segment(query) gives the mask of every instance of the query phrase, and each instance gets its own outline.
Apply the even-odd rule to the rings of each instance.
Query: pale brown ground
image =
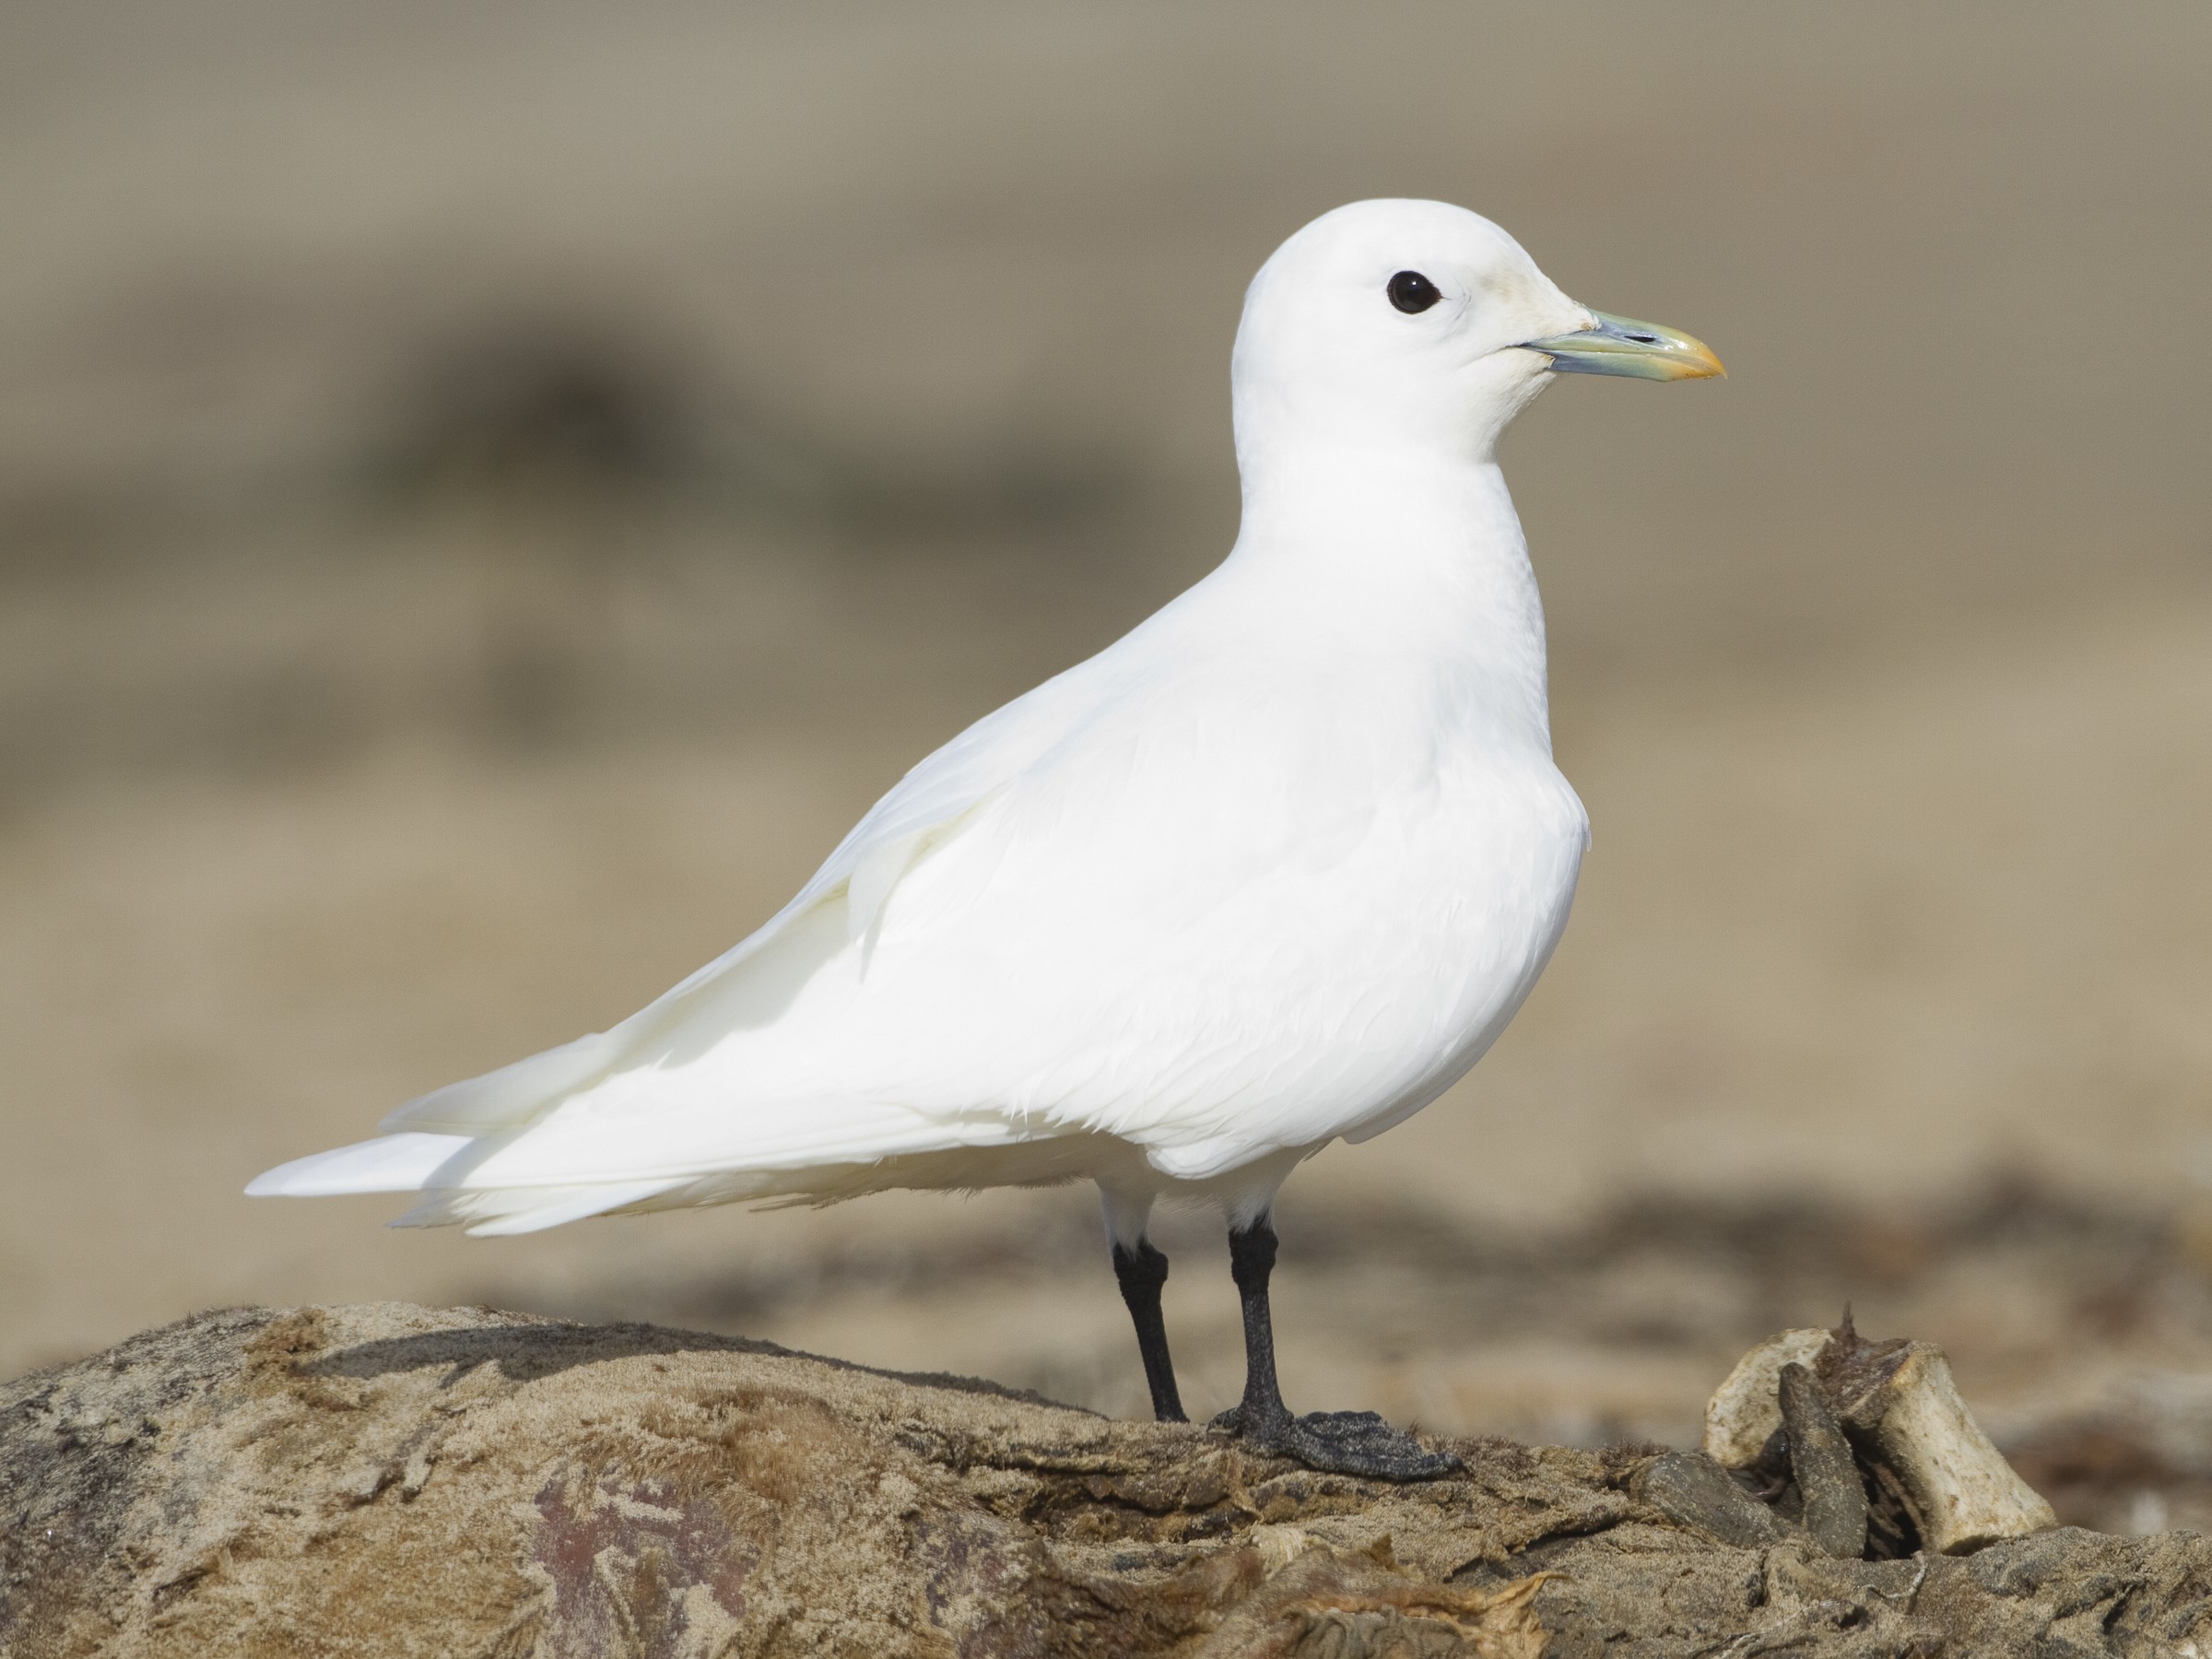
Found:
[[[1836,1559],[1734,1488],[1699,1498],[1685,1453],[1529,1447],[1496,1436],[1449,1441],[1456,1473],[1409,1486],[1318,1474],[1198,1426],[1121,1422],[996,1388],[825,1362],[753,1341],[633,1324],[592,1327],[484,1309],[384,1305],[210,1312],[0,1389],[0,1637],[12,1659],[124,1659],[189,1653],[291,1659],[467,1653],[812,1653],[1023,1659],[1280,1659],[1295,1654],[1666,1659],[1734,1648],[1829,1659],[1896,1653],[2190,1654],[2212,1613],[2212,1541],[2192,1530],[2125,1540],[2072,1527],[1993,1543],[1969,1556]]]
[[[245,1],[196,17],[147,5],[15,6],[0,57],[0,1374],[78,1353],[204,1304],[409,1299],[688,1320],[885,1365],[981,1372],[1123,1412],[1142,1394],[1083,1192],[600,1223],[513,1242],[378,1231],[392,1203],[248,1204],[237,1189],[266,1164],[361,1135],[398,1100],[615,1019],[763,919],[900,769],[977,714],[1111,638],[1218,558],[1234,529],[1224,376],[1240,285],[1283,233],[1352,195],[1433,193],[1494,214],[1578,297],[1707,336],[1735,377],[1712,387],[1567,384],[1527,418],[1507,453],[1552,613],[1559,750],[1596,825],[1577,917],[1544,985],[1477,1077],[1407,1127],[1312,1166],[1288,1189],[1279,1320],[1292,1398],[1531,1435],[1690,1434],[1702,1394],[1748,1339],[1858,1302],[1863,1324],[1950,1344],[1970,1396],[2022,1424],[2149,1386],[2199,1393],[2212,1350],[2190,1219],[2212,1157],[2212,622],[2200,352],[2212,26],[2195,6],[1841,8],[1574,6],[807,7],[338,12]],[[1232,1301],[1210,1222],[1171,1220],[1170,1323],[1195,1408],[1226,1405],[1239,1383]],[[1841,1206],[1807,1271],[1767,1277],[1752,1245],[1666,1244],[1710,1200],[1733,1213],[1799,1194]],[[2094,1214],[2030,1247],[1941,1234],[2006,1172],[2090,1200]],[[2124,1319],[2083,1312],[2134,1277],[2168,1288]],[[1465,1288],[1465,1322],[1413,1318]]]

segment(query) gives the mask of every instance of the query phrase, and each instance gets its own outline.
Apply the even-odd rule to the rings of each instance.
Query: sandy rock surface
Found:
[[[492,1312],[379,1305],[210,1312],[0,1389],[0,1651],[26,1659],[87,1654],[759,1655],[1518,1655],[1750,1653],[2194,1653],[2212,1632],[2212,1547],[2188,1533],[2124,1539],[2066,1528],[1958,1558],[1830,1562],[1794,1544],[1733,1549],[1638,1504],[1628,1491],[1650,1448],[1599,1453],[1460,1440],[1466,1477],[1406,1488],[1366,1484],[1245,1454],[1208,1429],[1119,1422],[979,1382],[884,1374],[751,1342],[640,1325],[580,1326]]]

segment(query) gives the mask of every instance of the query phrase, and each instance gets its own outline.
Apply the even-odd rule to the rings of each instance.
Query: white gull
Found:
[[[874,1191],[1095,1181],[1159,1416],[1182,1416],[1159,1310],[1167,1261],[1145,1234],[1157,1198],[1211,1200],[1225,1212],[1246,1324],[1249,1382],[1230,1425],[1257,1444],[1347,1472],[1412,1478],[1450,1466],[1365,1412],[1290,1417],[1277,1388],[1267,1300],[1273,1198],[1292,1168],[1335,1140],[1367,1140],[1430,1103],[1480,1058],[1526,997],[1565,926],[1588,831],[1584,811],[1550,754],[1544,621],[1523,535],[1494,453],[1501,431],[1559,371],[1677,379],[1719,374],[1718,360],[1688,335],[1594,312],[1565,297],[1508,234],[1472,212],[1435,202],[1382,199],[1337,208],[1291,236],[1250,285],[1232,359],[1233,418],[1244,506],[1239,539],[1221,566],[1116,643],[983,719],[909,771],[781,912],[733,949],[613,1029],[433,1092],[394,1112],[380,1138],[288,1163],[253,1182],[253,1194],[419,1194],[402,1223],[518,1234],[597,1215],[765,1199],[830,1201]]]

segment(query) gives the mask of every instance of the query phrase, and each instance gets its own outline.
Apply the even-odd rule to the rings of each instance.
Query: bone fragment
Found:
[[[1834,1337],[1826,1328],[1786,1330],[1747,1352],[1712,1396],[1706,1410],[1702,1451],[1725,1468],[1747,1468],[1759,1462],[1770,1440],[1783,1426],[1779,1396],[1781,1370],[1790,1363],[1812,1366]]]
[[[1803,1524],[1815,1545],[1832,1559],[1858,1559],[1866,1552],[1869,1507],[1862,1477],[1853,1451],[1817,1378],[1807,1365],[1793,1362],[1781,1367],[1778,1390],[1780,1411],[1794,1476],[1803,1500]]]
[[[2058,1524],[2051,1506],[2016,1473],[1976,1422],[1958,1392],[1942,1348],[1928,1342],[1887,1345],[1873,1366],[1857,1367],[1846,1360],[1830,1389],[1837,1396],[1844,1427],[1874,1461],[1888,1468],[1903,1489],[1924,1548],[1947,1554],[1966,1553],[1989,1543],[2053,1528]]]

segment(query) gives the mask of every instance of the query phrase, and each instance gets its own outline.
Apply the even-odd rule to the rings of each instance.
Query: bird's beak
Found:
[[[1586,329],[1525,341],[1524,348],[1548,354],[1553,372],[1612,375],[1665,381],[1725,376],[1721,361],[1704,343],[1676,330],[1592,311],[1593,324]]]

